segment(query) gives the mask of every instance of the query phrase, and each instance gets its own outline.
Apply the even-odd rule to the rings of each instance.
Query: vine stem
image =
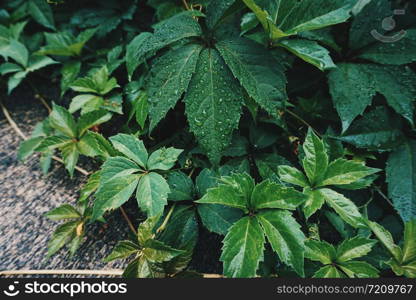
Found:
[[[39,100],[47,110],[49,114],[50,113],[52,112],[52,108],[50,106],[47,102],[45,98],[41,95],[39,91],[32,83],[33,82],[29,82],[29,84],[34,92],[35,94],[35,98]]]
[[[137,234],[137,232],[134,226],[131,221],[126,212],[122,206],[120,206],[120,210],[130,229],[136,236]]]
[[[27,140],[28,138],[27,137],[18,126],[12,118],[9,112],[0,99],[0,106],[2,111],[10,125],[13,129],[23,140]],[[134,227],[132,223],[124,209],[120,207],[123,217],[127,223],[129,227],[134,233],[134,234],[138,234]],[[76,166],[75,165],[75,170],[86,176],[90,175],[90,172],[80,167]],[[62,164],[65,164],[63,160],[60,158],[56,156],[52,156],[52,159]]]
[[[316,134],[320,137],[322,137],[320,133],[313,128],[310,124],[298,115],[295,113],[289,110],[285,110],[285,112],[289,113],[292,116],[308,127],[310,127],[315,133]]]
[[[384,200],[393,207],[394,207],[394,205],[391,201],[381,190],[378,186],[374,186],[374,188]]]
[[[183,5],[185,6],[186,10],[190,10],[190,8],[186,0],[182,0]]]
[[[175,203],[170,209],[163,222],[160,227],[156,230],[156,233],[159,233],[165,229],[170,218],[176,205]]]

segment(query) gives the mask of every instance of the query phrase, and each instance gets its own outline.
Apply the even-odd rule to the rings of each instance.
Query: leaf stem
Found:
[[[378,186],[374,186],[374,188],[384,200],[386,200],[388,204],[390,204],[393,208],[394,206],[394,205],[391,201],[381,190]]]
[[[160,233],[161,232],[165,229],[170,218],[176,205],[175,203],[170,209],[163,222],[160,227],[156,230],[156,233]]]
[[[287,110],[284,111],[288,113],[292,116],[308,127],[310,127],[315,133],[317,135],[320,137],[322,137],[322,135],[316,130],[306,121],[298,115],[295,113],[287,109]]]
[[[190,10],[190,8],[186,0],[182,0],[182,2],[184,6],[186,9],[186,10]]]
[[[122,206],[120,206],[120,210],[124,218],[132,232],[136,235],[137,235],[137,232],[134,226],[131,221],[126,212]]]

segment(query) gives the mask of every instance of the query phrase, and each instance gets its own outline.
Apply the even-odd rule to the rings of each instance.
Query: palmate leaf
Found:
[[[140,249],[140,247],[135,243],[131,241],[125,240],[127,241],[122,241],[118,242],[112,251],[104,260],[105,262],[109,262],[118,259],[122,259],[127,258],[133,254],[137,253]]]
[[[345,132],[357,116],[362,114],[367,106],[371,104],[373,98],[377,92],[385,96],[388,103],[396,112],[413,124],[413,100],[416,94],[416,90],[414,82],[414,72],[409,69],[393,66],[386,66],[366,64],[355,64],[345,63],[338,65],[338,68],[330,72],[328,79],[331,93],[334,105],[341,119],[343,131]],[[396,93],[399,89],[402,93]]]
[[[51,220],[56,221],[70,219],[76,219],[81,218],[81,216],[79,212],[72,206],[68,204],[64,204],[52,210],[45,214],[45,216]]]
[[[249,277],[255,277],[259,264],[263,259],[264,243],[265,241],[263,232],[257,218],[248,217],[244,217],[234,224],[229,230],[223,242],[222,254],[220,259],[224,264],[224,268],[223,272],[226,277],[240,277],[244,278]]]
[[[305,201],[306,197],[304,194],[299,192],[292,188],[285,187],[279,184],[266,180],[255,186],[251,196],[251,200],[250,203],[253,208],[257,210],[264,209],[274,208],[275,209],[283,209],[294,210],[301,204]]]
[[[380,171],[379,169],[370,168],[359,162],[358,162],[341,158],[333,161],[329,164],[322,181],[316,186],[339,185],[345,185],[353,183],[363,178],[376,173]]]
[[[396,65],[402,65],[414,62],[416,58],[414,54],[416,51],[416,29],[410,29],[405,31],[405,33],[397,42],[393,43],[386,43],[380,42],[366,48],[358,57],[363,58],[379,64]]]
[[[222,205],[214,204],[201,204],[197,206],[198,213],[204,226],[210,231],[222,235],[226,235],[230,227],[236,222],[243,216],[243,212],[241,210],[226,206]]]
[[[346,276],[337,268],[334,266],[328,265],[319,269],[313,276],[313,278],[345,278]]]
[[[256,217],[260,223],[269,242],[273,249],[284,263],[294,268],[294,269],[300,276],[304,276],[304,268],[303,264],[304,260],[304,243],[305,237],[303,233],[300,229],[300,226],[293,217],[290,212],[281,210],[276,211],[266,211],[259,213]]]
[[[75,121],[72,115],[64,108],[53,103],[53,109],[50,115],[49,116],[49,122],[51,127],[59,131],[67,136],[72,138],[76,138],[77,136],[77,129]]]
[[[364,114],[363,118],[355,121],[344,134],[336,138],[344,142],[354,145],[355,147],[367,149],[371,151],[386,151],[394,149],[405,141],[402,129],[402,123],[399,117],[390,113],[386,107],[378,106],[375,109]]]
[[[320,190],[321,194],[324,198],[327,205],[334,209],[337,213],[345,222],[349,224],[355,228],[360,227],[366,227],[363,218],[356,205],[350,200],[341,194],[334,191],[330,189],[324,188]]]
[[[190,130],[194,133],[202,147],[206,150],[209,158],[214,164],[218,164],[223,150],[225,150],[231,141],[233,131],[238,125],[242,108],[242,102],[243,96],[240,85],[234,78],[216,49],[204,49],[201,53],[196,68],[196,72],[191,81],[187,92],[184,99],[186,106],[186,113],[190,127]]]
[[[71,221],[61,225],[56,229],[48,243],[48,252],[47,256],[48,258],[59,251],[65,244],[68,240],[76,234],[76,229],[81,221]]]
[[[142,176],[139,182],[136,193],[136,197],[140,208],[149,216],[156,216],[162,213],[165,205],[167,204],[167,197],[170,191],[169,185],[163,177],[156,173],[152,172]]]
[[[259,44],[244,38],[237,38],[235,39],[221,41],[216,44],[216,47],[233,74],[240,82],[250,96],[266,111],[270,114],[276,117],[278,116],[278,109],[281,109],[288,97],[286,93],[286,79],[283,65],[278,62],[264,47]]]
[[[349,261],[353,259],[358,258],[364,256],[369,253],[376,242],[377,241],[358,236],[348,239],[343,241],[337,248],[337,262],[341,263]]]
[[[54,21],[52,9],[46,0],[30,0],[28,4],[28,11],[35,21],[44,26],[50,29],[55,30],[55,26]]]
[[[338,265],[339,267],[348,277],[353,278],[378,278],[379,276],[379,271],[371,265],[369,263],[361,261],[347,261],[349,262],[344,262]]]
[[[135,137],[131,135],[123,134],[119,134],[110,138],[110,142],[111,141],[115,149],[123,154],[135,162],[141,167],[145,168],[147,163],[148,158],[148,154],[143,142]]]
[[[146,55],[151,54],[175,42],[185,38],[200,36],[202,33],[201,29],[197,21],[192,17],[197,16],[201,16],[201,12],[192,10],[180,13],[155,25],[153,34],[143,33],[135,38],[128,47],[126,55],[126,63],[129,77],[130,79],[135,70],[145,59]]]
[[[103,215],[105,211],[112,209],[116,209],[129,200],[129,199],[133,194],[138,184],[139,179],[138,175],[134,174],[115,178],[106,182],[99,188],[95,195],[96,199],[94,203],[92,218],[92,221],[95,221]]]
[[[392,200],[395,208],[405,222],[411,221],[412,219],[416,218],[416,140],[407,140],[406,142],[390,154],[387,163],[386,173],[387,177],[388,189],[389,196]]]
[[[283,165],[278,167],[278,172],[279,176],[282,181],[286,182],[303,187],[308,187],[309,185],[308,180],[304,174],[302,172],[295,168],[290,166]]]
[[[78,144],[73,142],[61,147],[60,148],[65,166],[71,178],[73,177],[74,170],[79,158],[79,153],[77,145]]]
[[[180,201],[193,200],[195,192],[194,185],[192,179],[187,176],[187,175],[180,171],[176,171],[169,173],[167,181],[171,189],[170,193],[167,198],[172,201]]]
[[[322,71],[337,68],[333,61],[327,49],[319,45],[317,42],[304,39],[289,39],[281,41],[278,45],[283,47],[305,61],[317,67]]]
[[[153,152],[149,157],[147,163],[147,169],[150,170],[159,170],[166,171],[172,168],[175,164],[177,160],[179,155],[184,151],[182,150],[171,147],[167,148],[163,147]]]
[[[303,211],[307,219],[314,214],[317,210],[321,209],[321,208],[325,202],[325,198],[321,190],[320,189],[316,189],[314,190],[309,188],[305,188],[303,192],[308,197],[303,206]]]
[[[135,173],[141,171],[140,167],[136,163],[131,160],[124,157],[116,156],[118,157],[111,157],[104,162],[101,169],[100,182],[104,184],[104,183],[117,177],[121,177]]]
[[[271,39],[274,40],[285,36],[297,34],[306,31],[319,29],[346,21],[350,16],[351,11],[353,7],[354,1],[342,0],[316,0],[290,1],[279,0],[263,1],[243,0],[250,9],[254,12],[266,31],[269,33]]]
[[[325,173],[328,166],[328,158],[324,144],[322,140],[317,137],[313,131],[309,129],[307,136],[303,145],[305,156],[302,162],[303,167],[311,185],[318,183],[323,177]]]
[[[150,126],[151,131],[167,113],[171,109],[175,106],[177,102],[182,96],[187,89],[192,76],[195,70],[200,51],[202,50],[202,46],[195,44],[189,44],[172,51],[170,51],[155,62],[151,70],[148,91],[150,107],[150,117],[151,121]]]
[[[400,247],[396,245],[390,232],[384,228],[384,227],[379,224],[375,222],[368,222],[368,227],[372,230],[374,234],[382,245],[387,249],[390,254],[394,259],[395,261],[400,263],[402,260],[403,255]]]
[[[305,256],[309,259],[314,261],[318,261],[325,265],[330,264],[336,259],[336,250],[334,246],[324,241],[308,240],[306,241],[305,242]]]
[[[223,183],[213,188],[208,189],[206,193],[200,200],[196,201],[197,203],[214,204],[218,204],[240,209],[247,213],[248,202],[251,197],[252,192],[255,184],[253,179],[248,175],[244,173],[236,173],[228,177],[222,177],[221,179]]]

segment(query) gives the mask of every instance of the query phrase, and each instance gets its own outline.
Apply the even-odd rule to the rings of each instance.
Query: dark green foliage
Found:
[[[49,256],[67,245],[71,255],[79,247],[91,222],[105,222],[105,216],[130,201],[138,207],[132,223],[139,223],[138,233],[130,240],[119,242],[107,260],[132,258],[124,273],[125,277],[185,277],[198,242],[200,230],[223,237],[221,260],[225,277],[285,276],[289,270],[293,276],[336,277],[390,277],[389,268],[398,276],[415,277],[416,161],[415,109],[416,89],[416,43],[415,4],[409,0],[239,0],[57,1],[35,0],[4,1],[0,10],[0,83],[4,95],[40,84],[59,88],[61,97],[55,98],[50,115],[36,126],[30,138],[22,143],[17,155],[23,161],[35,152],[40,152],[41,169],[46,173],[57,154],[61,157],[71,177],[84,156],[94,160],[95,169],[82,189],[77,205],[63,204],[46,215],[54,221],[64,220],[50,239]]]

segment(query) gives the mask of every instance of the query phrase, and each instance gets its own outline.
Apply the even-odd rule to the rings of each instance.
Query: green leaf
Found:
[[[326,151],[325,146],[322,140],[317,137],[313,131],[309,129],[307,136],[303,145],[305,156],[302,162],[303,167],[311,185],[318,183],[323,177],[325,173],[328,166],[328,157]]]
[[[105,258],[104,257],[104,262],[109,262],[118,259],[124,259],[138,252],[140,249],[137,244],[131,241],[125,240],[127,241],[122,241],[118,242],[110,254]]]
[[[9,57],[11,58],[24,67],[27,67],[29,57],[29,53],[27,49],[23,44],[18,41],[13,39],[8,44],[8,45],[1,48],[1,55],[6,58]]]
[[[175,164],[177,160],[179,155],[184,151],[180,149],[176,149],[172,147],[168,148],[163,147],[153,152],[150,156],[147,162],[147,166],[148,170],[161,170],[165,171],[171,169]]]
[[[317,42],[304,39],[290,39],[281,41],[278,45],[283,47],[303,60],[317,67],[322,71],[328,70],[336,68],[336,66],[333,61],[327,49],[319,45]]]
[[[353,19],[350,30],[349,35],[349,47],[356,50],[361,49],[374,43],[378,41],[374,38],[374,33],[383,36],[389,36],[392,34],[383,29],[383,21],[385,18],[389,18],[393,16],[393,11],[391,7],[391,2],[388,0],[380,0],[376,1],[372,0],[367,4],[357,16]]]
[[[287,34],[295,34],[306,31],[319,29],[344,22],[349,19],[352,7],[351,1],[339,0],[304,0],[300,2],[296,2],[296,5],[287,14],[284,19],[280,22],[279,27]]]
[[[210,160],[215,164],[219,163],[222,153],[230,143],[233,130],[237,128],[241,113],[242,97],[241,88],[228,69],[217,50],[213,49],[204,49],[199,58],[195,74],[192,79],[184,99],[186,106],[186,112],[191,131],[195,134],[200,144],[206,151]]]
[[[286,165],[291,163],[285,158],[275,153],[268,154],[264,153],[265,154],[256,155],[255,159],[255,163],[258,169],[260,175],[264,180],[269,179],[275,182],[281,183],[282,181],[278,174],[278,170],[280,165]]]
[[[18,150],[17,157],[19,161],[23,161],[31,155],[32,155],[35,150],[40,144],[44,139],[44,137],[34,137],[29,139],[22,142],[21,143]]]
[[[341,136],[336,139],[349,143],[359,148],[365,148],[371,151],[388,151],[393,149],[404,142],[404,136],[402,130],[402,123],[398,116],[391,114],[385,106],[378,106],[373,110],[364,114],[363,118],[359,119],[352,123],[351,127]]]
[[[16,64],[7,62],[0,65],[0,74],[2,75],[6,75],[10,73],[13,73],[25,70],[20,66]]]
[[[371,265],[368,263],[360,261],[350,261],[348,262],[344,262],[339,265],[339,268],[351,278],[378,278],[379,276],[379,271]]]
[[[76,229],[79,224],[79,221],[73,221],[62,224],[58,227],[53,234],[48,244],[48,252],[47,257],[49,258],[50,257],[59,251],[65,244],[75,233]]]
[[[229,207],[223,205],[211,204],[201,204],[197,206],[199,215],[203,224],[209,231],[222,235],[226,235],[230,227],[236,222],[243,216],[243,212],[241,210]]]
[[[128,70],[128,74],[130,78],[133,74],[134,70],[142,63],[148,54],[153,54],[157,51],[173,43],[186,38],[200,36],[202,32],[198,22],[192,17],[198,14],[194,11],[185,11],[159,23],[154,26],[154,33],[151,35],[142,33],[140,37],[136,37],[129,46],[131,48],[127,50],[126,62]]]
[[[402,65],[411,63],[416,61],[416,57],[413,55],[416,51],[416,29],[411,29],[404,31],[404,35],[398,34],[398,41],[391,43],[392,42],[387,43],[381,42],[373,44],[366,48],[359,56],[360,57],[371,61],[376,63],[390,65]]]
[[[392,236],[390,232],[385,229],[384,227],[379,224],[375,222],[368,222],[368,227],[372,230],[374,234],[381,243],[389,252],[396,261],[400,263],[401,262],[403,257],[402,250],[395,244]]]
[[[321,268],[314,274],[313,278],[343,278],[346,276],[341,273],[335,266],[331,266],[329,265]]]
[[[200,200],[196,201],[197,203],[214,204],[219,204],[240,209],[247,213],[248,202],[251,196],[255,184],[253,179],[248,175],[244,173],[236,173],[228,177],[222,177],[221,180],[222,182],[216,187],[208,189],[206,193]]]
[[[122,134],[117,135],[109,138],[112,144],[113,144],[114,148],[126,156],[134,161],[145,169],[148,158],[148,154],[143,142],[137,138],[132,135]]]
[[[286,93],[286,79],[283,65],[276,59],[263,46],[245,38],[240,38],[218,42],[216,47],[222,56],[235,77],[237,78],[250,96],[266,111],[273,116],[278,117],[278,109],[281,109],[288,97]]]
[[[303,187],[308,187],[309,185],[308,180],[304,174],[296,168],[284,165],[283,166],[279,166],[278,169],[279,176],[282,181],[286,182]]]
[[[325,265],[330,264],[335,260],[336,256],[336,250],[333,245],[330,244],[325,241],[308,240],[306,241],[305,242],[305,257],[313,261],[318,261]]]
[[[269,9],[270,13],[266,10],[256,4],[256,1],[252,0],[243,0],[244,3],[251,9],[258,19],[271,40],[276,40],[287,35],[280,29],[275,24],[278,18],[279,11],[280,1],[270,1],[271,7],[274,10]],[[294,3],[290,3],[291,2],[287,1],[283,2],[285,10],[289,5],[294,6]],[[269,14],[273,14],[273,16]]]
[[[144,245],[143,254],[149,262],[154,263],[158,263],[167,262],[180,255],[184,253],[184,251],[176,249],[173,248],[167,245],[162,242],[155,240],[148,240]]]
[[[305,237],[300,227],[289,211],[282,211],[270,210],[259,213],[256,217],[259,221],[269,242],[274,250],[278,255],[281,261],[290,266],[301,276],[304,276],[304,243]]]
[[[222,254],[220,259],[223,263],[223,272],[226,277],[241,277],[239,278],[255,277],[259,264],[263,259],[264,244],[265,240],[263,232],[257,218],[248,217],[244,217],[234,224],[229,230],[223,242]]]
[[[357,258],[364,256],[369,253],[376,242],[377,241],[358,236],[345,240],[338,246],[337,251],[337,262],[343,263],[351,260]]]
[[[149,108],[148,97],[146,93],[140,93],[140,94],[137,98],[134,103],[135,117],[136,121],[140,126],[143,129],[148,116]]]
[[[132,77],[134,72],[138,66],[142,63],[141,61],[137,60],[136,55],[144,46],[147,43],[153,38],[153,34],[148,32],[143,32],[138,35],[127,45],[126,50],[126,56],[125,60],[128,73],[129,81]]]
[[[144,211],[148,216],[155,216],[161,214],[163,211],[164,207],[167,203],[168,194],[170,193],[170,189],[165,179],[160,175],[156,173],[152,172],[142,176],[139,182],[138,187],[136,192],[136,196],[140,209]]]
[[[167,181],[170,187],[171,192],[168,196],[168,200],[175,201],[186,201],[193,200],[195,191],[194,192],[194,188],[193,181],[187,175],[180,171],[176,171],[174,172],[170,172],[168,176]]]
[[[363,218],[356,205],[350,200],[344,196],[330,189],[323,188],[325,189],[320,189],[321,193],[325,199],[325,202],[336,211],[339,216],[347,223],[355,228],[360,227],[365,227]]]
[[[138,241],[140,246],[143,247],[148,240],[153,239],[154,239],[156,232],[156,227],[158,224],[160,217],[160,215],[156,215],[158,216],[149,217],[144,221],[139,224],[138,231],[138,236],[137,234]]]
[[[88,181],[84,184],[80,190],[80,195],[78,201],[79,204],[82,205],[86,203],[88,199],[92,194],[96,192],[99,187],[101,172],[102,171],[98,171],[93,173],[89,176]]]
[[[379,169],[370,168],[366,166],[362,163],[351,160],[347,160],[342,158],[338,158],[329,164],[323,179],[317,186],[340,185],[345,185],[353,183],[363,178],[376,173],[380,171]]]
[[[46,0],[30,0],[29,2],[28,11],[35,21],[44,26],[50,29],[55,30],[55,26],[54,21],[52,10]]]
[[[217,27],[221,22],[224,19],[229,15],[234,13],[236,10],[236,6],[238,1],[234,0],[211,0],[208,4],[206,10],[207,10],[206,15],[207,15],[206,20],[207,25],[209,29],[213,29]]]
[[[81,218],[81,216],[79,212],[72,206],[68,204],[64,204],[46,213],[45,216],[51,220],[56,221],[70,219],[77,219]]]
[[[306,198],[305,195],[299,192],[292,188],[286,187],[276,183],[267,180],[257,185],[256,185],[252,193],[251,200],[251,204],[255,210],[273,208],[278,209],[282,209],[295,210],[298,206],[304,202]]]
[[[106,111],[102,110],[96,110],[98,111],[93,111],[85,114],[81,116],[78,120],[77,126],[78,130],[78,136],[83,136],[88,129],[95,126],[106,122],[111,119],[112,115]]]
[[[57,64],[58,62],[46,56],[33,55],[29,57],[28,66],[26,69],[27,72],[33,72],[40,69],[53,64]]]
[[[77,164],[79,156],[79,152],[77,147],[77,143],[70,143],[66,145],[65,145],[60,148],[65,166],[69,173],[71,178],[72,178],[76,164]]]
[[[102,166],[101,170],[100,181],[100,185],[104,185],[108,181],[116,178],[117,177],[121,177],[130,175],[139,171],[141,171],[140,167],[134,162],[124,157],[116,156],[118,157],[111,157],[106,160]]]
[[[75,121],[72,115],[63,107],[59,106],[54,103],[53,104],[53,109],[50,115],[49,116],[49,122],[51,127],[61,132],[67,136],[72,138],[76,138],[77,136],[77,130]]]
[[[131,196],[136,188],[139,180],[138,176],[133,174],[134,175],[129,175],[115,178],[106,182],[103,186],[102,184],[95,195],[96,199],[94,203],[92,218],[92,222],[103,216],[104,212],[108,210],[115,209],[119,207],[129,200]]]
[[[200,173],[196,178],[195,183],[199,197],[201,197],[206,194],[206,193],[208,189],[216,186],[218,182],[218,176],[212,170],[208,169],[203,169]]]
[[[307,188],[303,191],[307,198],[303,206],[303,211],[305,215],[306,219],[307,219],[314,214],[317,210],[321,209],[321,208],[325,202],[325,198],[321,190],[319,189],[313,189]]]
[[[61,76],[62,74],[61,83],[61,97],[62,97],[69,87],[76,79],[80,71],[81,67],[81,62],[77,60],[72,60],[74,61],[69,61],[64,63],[61,70]],[[69,111],[71,111],[72,112],[70,108]]]
[[[103,98],[99,96],[92,94],[80,94],[82,95],[75,96],[71,101],[69,108],[69,112],[73,113],[81,109],[81,114],[84,114],[93,111],[98,110],[101,106],[103,102]]]
[[[57,136],[51,136],[43,139],[40,143],[35,149],[35,151],[42,152],[53,150],[57,148],[59,148],[69,144],[73,142],[72,140],[67,137]]]
[[[371,104],[373,97],[378,93],[382,94],[386,99],[388,103],[397,113],[402,115],[413,125],[413,108],[412,104],[413,100],[416,95],[416,89],[412,78],[414,78],[414,72],[409,69],[393,66],[386,66],[366,64],[345,64],[338,64],[338,68],[330,72],[328,79],[331,93],[334,105],[341,119],[343,131],[345,132],[357,116],[362,114],[367,106]],[[396,93],[399,89],[402,93]]]
[[[151,118],[150,130],[153,130],[163,117],[164,118],[168,111],[174,107],[183,94],[187,89],[193,74],[195,70],[199,55],[202,49],[201,45],[195,44],[189,44],[174,50],[168,52],[168,53],[157,59],[152,67],[149,82],[149,86],[147,90],[149,95],[150,111],[150,120]]]
[[[388,193],[389,197],[393,202],[395,208],[405,222],[411,221],[412,219],[416,218],[416,140],[408,140],[401,146],[391,153],[387,162],[386,172],[388,187]]]
[[[405,223],[404,239],[404,243],[402,248],[403,250],[403,262],[409,262],[413,260],[416,260],[416,219],[411,220]]]

